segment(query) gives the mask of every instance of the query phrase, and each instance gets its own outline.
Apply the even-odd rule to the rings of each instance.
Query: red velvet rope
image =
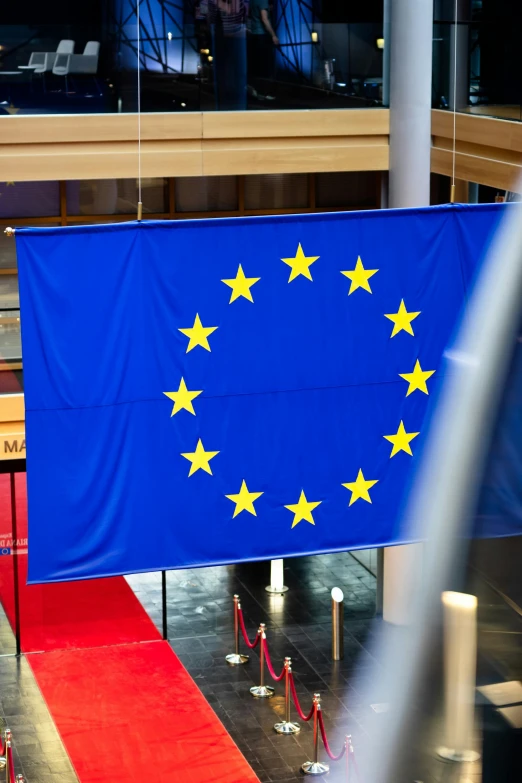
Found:
[[[12,747],[7,745],[7,762],[9,766],[9,773],[10,783],[16,783],[12,753]]]
[[[244,622],[243,613],[241,608],[238,608],[238,613],[240,624],[241,629],[244,641],[248,648],[253,649],[256,647],[259,642],[260,635],[257,633],[254,643],[250,643],[247,633]]]
[[[327,739],[322,712],[320,709],[318,713],[319,724],[322,738],[326,753],[332,761],[338,761],[343,758],[344,754],[346,750],[346,744],[343,745],[342,751],[338,755],[334,755],[331,750]]]
[[[5,755],[6,747],[4,743],[3,737],[0,736],[0,757],[4,757]]]
[[[274,681],[278,682],[282,680],[285,675],[285,666],[283,666],[283,670],[279,676],[276,675],[272,665],[268,650],[266,639],[262,638],[262,642],[264,650],[265,658],[268,670]]]
[[[313,703],[308,716],[303,712],[299,702],[295,686],[294,678],[292,671],[289,676],[290,680],[290,684],[293,701],[299,716],[303,721],[308,722],[312,718],[314,711],[314,707]]]

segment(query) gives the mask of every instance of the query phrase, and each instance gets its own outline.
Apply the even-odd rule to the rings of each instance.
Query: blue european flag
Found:
[[[404,490],[421,441],[427,404],[441,380],[439,366],[476,268],[504,209],[492,205],[358,213],[175,222],[150,222],[88,227],[23,229],[16,232],[22,312],[27,441],[30,582],[58,581],[188,566],[219,564],[394,544],[406,540],[396,521]]]

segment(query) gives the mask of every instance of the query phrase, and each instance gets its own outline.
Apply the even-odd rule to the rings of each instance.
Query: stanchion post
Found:
[[[10,747],[11,749],[12,739],[11,732],[6,730],[5,737],[5,761],[6,783],[10,783],[10,773],[9,752]]]
[[[4,756],[0,758],[0,770],[2,770],[6,767],[7,761],[7,738],[11,739],[11,732],[7,727],[4,732],[4,737],[3,735],[4,743]]]
[[[250,693],[257,698],[269,698],[273,696],[274,692],[274,688],[270,686],[265,686],[264,681],[264,663],[265,659],[264,650],[264,645],[266,638],[266,626],[263,622],[259,627],[258,633],[260,637],[260,685],[250,688]]]
[[[458,762],[470,762],[478,760],[481,755],[471,749],[473,732],[476,677],[477,639],[477,600],[476,596],[455,592],[443,592],[442,597],[444,625],[444,666],[445,688],[445,746],[438,748],[438,755],[447,760]]]
[[[314,722],[313,726],[314,738],[314,748],[313,761],[304,762],[301,767],[304,774],[311,775],[319,775],[326,774],[329,770],[329,764],[323,763],[318,761],[319,731],[320,731],[319,722],[319,711],[321,710],[320,695],[319,693],[315,693],[313,697],[314,712],[313,716]]]
[[[17,773],[16,778],[17,783],[25,783],[25,779],[23,775],[24,774],[18,774]]]
[[[346,783],[349,783],[349,777],[350,757],[354,752],[351,735],[346,735],[345,740],[346,769]]]
[[[250,656],[239,653],[239,616],[240,606],[239,595],[235,594],[233,597],[234,615],[234,624],[235,646],[235,652],[230,654],[226,655],[226,661],[231,665],[239,665],[248,662]]]
[[[274,594],[282,594],[288,591],[288,587],[284,585],[284,563],[283,559],[271,560],[270,583],[265,589],[268,592]]]
[[[163,639],[168,641],[168,620],[167,597],[167,588],[166,571],[162,570],[162,623]]]
[[[291,658],[286,656],[284,660],[285,674],[285,717],[283,721],[278,722],[274,725],[274,729],[277,733],[287,735],[299,733],[300,729],[299,724],[292,722],[290,718],[290,677],[292,672],[291,665]]]
[[[339,587],[334,587],[331,592],[332,616],[332,660],[337,661],[343,659],[344,655],[344,596],[342,591]]]

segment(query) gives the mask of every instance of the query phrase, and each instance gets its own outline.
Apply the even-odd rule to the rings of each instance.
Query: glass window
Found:
[[[5,225],[0,225],[0,269],[15,269],[17,265],[16,250],[16,243],[13,237],[7,237],[4,232]]]
[[[100,180],[71,181],[67,183],[67,214],[73,216],[90,215],[133,214],[137,213],[138,193],[137,181],[133,179],[104,179]],[[168,180],[163,178],[142,178],[142,200],[144,213],[164,213],[168,211]]]
[[[374,172],[337,172],[333,173],[321,173],[316,175],[316,207],[321,208],[330,208],[334,209],[345,208],[359,208],[364,207],[375,208],[377,204],[378,174]]]
[[[273,175],[253,175],[245,177],[245,210],[265,210],[306,208],[309,204],[308,185],[308,174],[275,174]]]
[[[175,192],[176,212],[209,212],[232,211],[238,210],[237,177],[215,176],[213,177],[184,177],[175,179]]]
[[[59,183],[54,181],[43,181],[41,182],[0,182],[0,218],[33,217],[59,216],[60,210]]]
[[[2,274],[0,276],[0,309],[7,308],[19,308],[18,282],[18,276],[15,274],[6,275]]]

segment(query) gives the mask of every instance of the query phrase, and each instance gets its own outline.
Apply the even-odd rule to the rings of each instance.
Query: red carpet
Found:
[[[19,571],[21,642],[23,651],[28,652],[112,645],[159,639],[160,635],[133,592],[123,577],[118,577],[60,584],[26,586],[27,564],[27,555],[21,553],[18,557]],[[12,556],[0,556],[0,600],[13,628],[14,614],[13,560]],[[22,549],[27,536],[27,506],[25,488],[25,473],[16,476],[17,498],[18,540]],[[9,475],[0,475],[0,540],[6,540],[6,534],[11,535]]]
[[[119,783],[158,780],[198,783],[259,783],[258,779],[168,644],[160,640],[160,635],[123,577],[70,583],[26,586],[27,554],[19,555],[22,650],[27,652],[44,651],[27,657],[81,783],[105,783],[115,777]],[[0,599],[12,625],[14,621],[13,556],[0,556]],[[9,477],[0,475],[0,543],[11,537]],[[18,547],[23,549],[27,535],[25,474],[17,477]]]
[[[146,781],[189,781],[193,783],[259,783],[258,779],[166,641],[92,650],[64,651],[28,656],[29,661],[81,783],[106,783],[113,778],[120,783],[142,783]]]

